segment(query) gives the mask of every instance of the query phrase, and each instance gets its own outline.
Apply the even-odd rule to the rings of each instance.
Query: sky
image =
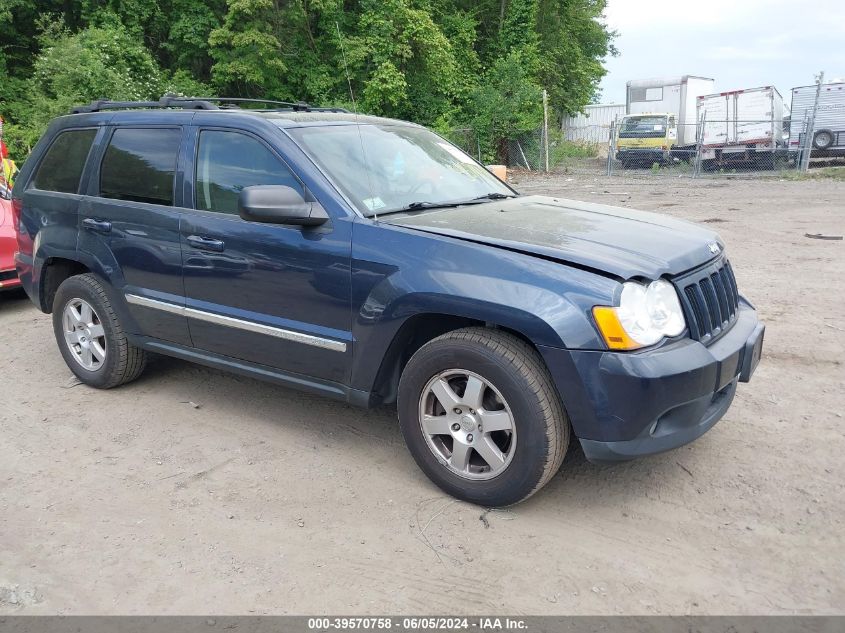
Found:
[[[615,44],[620,56],[608,58],[605,65],[609,72],[602,81],[600,103],[624,103],[627,80],[688,74],[715,78],[717,92],[775,84],[788,107],[791,87],[813,84],[816,73],[825,70],[825,81],[845,77],[845,0],[608,0],[605,16],[607,25],[618,32]]]

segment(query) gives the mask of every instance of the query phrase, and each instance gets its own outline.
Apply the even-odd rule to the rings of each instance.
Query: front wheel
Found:
[[[431,480],[448,493],[460,499],[486,506],[507,506],[524,500],[542,487],[559,469],[569,444],[569,423],[550,377],[537,352],[517,337],[501,331],[484,328],[467,328],[442,335],[420,348],[409,361],[401,376],[398,399],[399,419],[404,438],[416,462]]]

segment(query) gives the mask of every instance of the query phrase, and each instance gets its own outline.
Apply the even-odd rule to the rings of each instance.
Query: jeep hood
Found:
[[[396,215],[383,218],[385,222],[553,259],[605,273],[623,279],[639,277],[656,279],[663,275],[675,275],[700,265],[720,254],[724,247],[716,233],[694,224],[652,213],[571,200],[539,196],[523,196],[501,201]]]

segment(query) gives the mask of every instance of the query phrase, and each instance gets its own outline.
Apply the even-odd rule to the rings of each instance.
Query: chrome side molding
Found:
[[[125,297],[128,303],[183,316],[227,327],[231,327],[333,351],[344,352],[348,349],[346,342],[321,337],[226,316],[158,300],[127,293]]]

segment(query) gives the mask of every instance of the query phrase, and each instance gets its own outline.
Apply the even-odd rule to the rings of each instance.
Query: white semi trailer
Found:
[[[838,156],[845,155],[845,82],[840,81],[832,83],[792,88],[789,146],[790,153],[797,153],[804,145],[807,126],[812,114],[818,89],[819,102],[815,115],[811,144],[812,157]]]
[[[697,100],[697,119],[703,126],[701,132],[701,152],[702,166],[706,169],[716,164],[738,161],[750,161],[760,166],[773,167],[777,158],[785,153],[786,147],[783,135],[783,99],[774,86],[765,86],[699,96]]]
[[[690,75],[677,76],[627,81],[626,110],[627,114],[659,114],[674,115],[677,131],[676,139],[672,139],[672,149],[680,152],[696,148],[696,100],[701,95],[713,93],[715,88],[715,79]]]

